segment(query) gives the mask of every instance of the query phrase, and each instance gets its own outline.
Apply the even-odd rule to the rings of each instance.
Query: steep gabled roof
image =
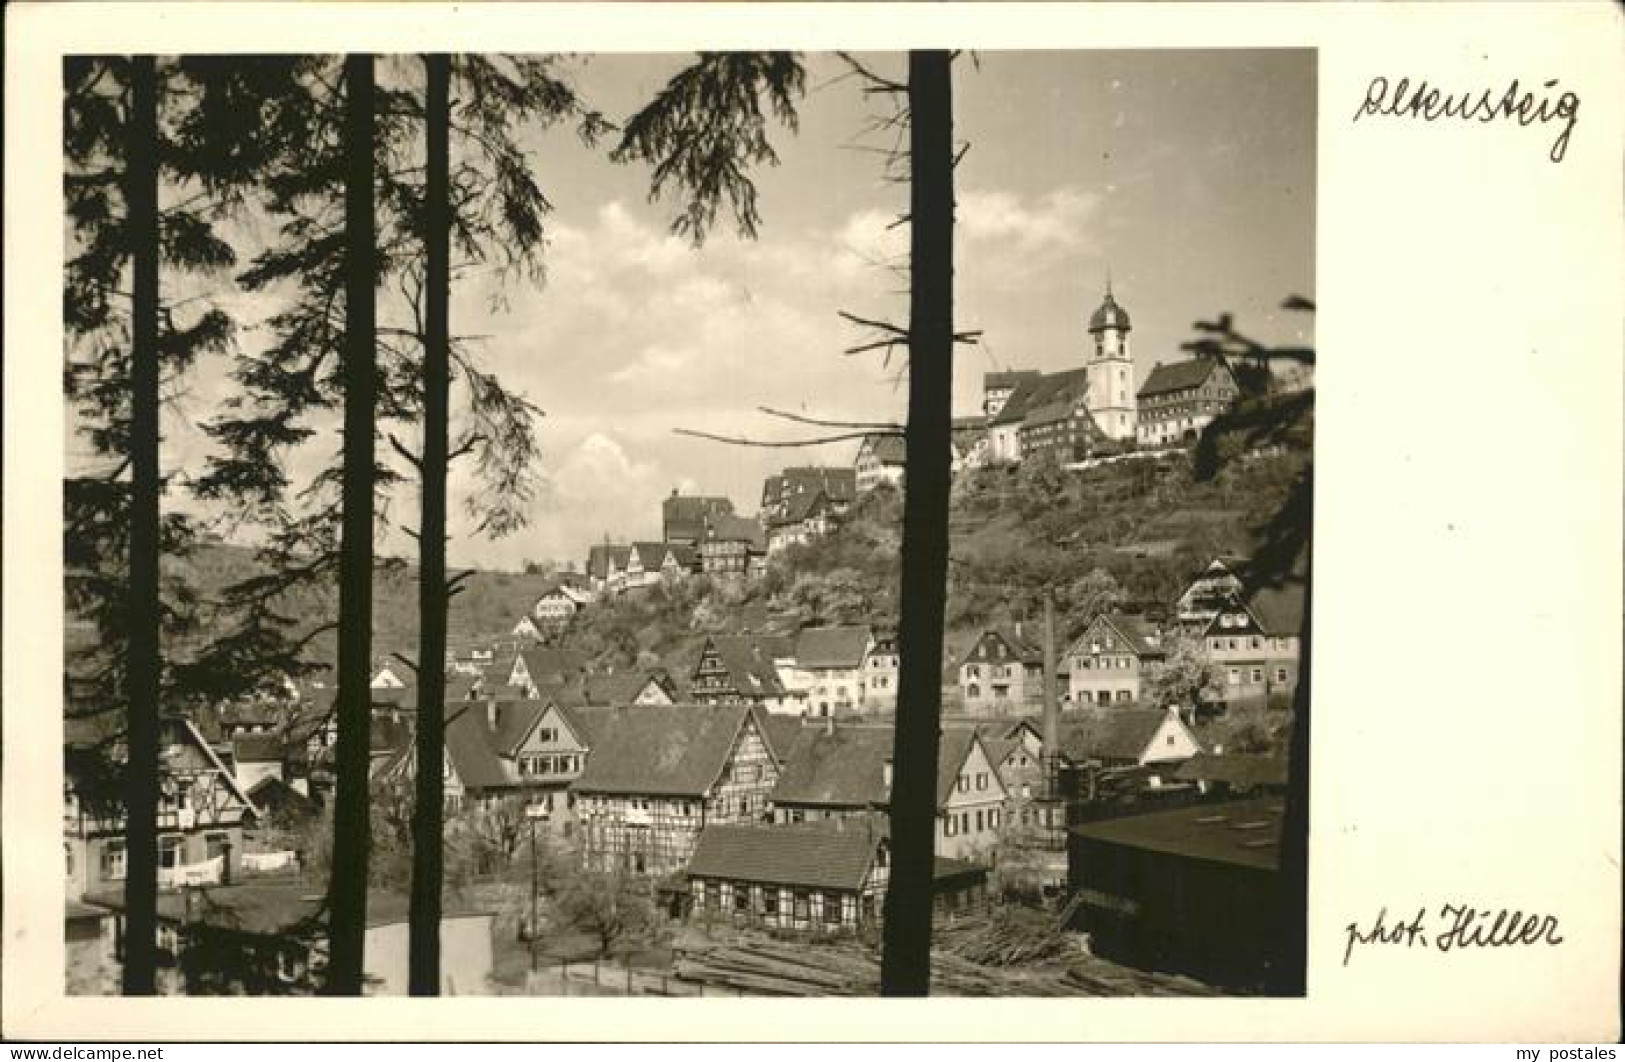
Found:
[[[715,648],[720,662],[727,671],[736,688],[743,694],[766,697],[782,696],[784,688],[774,665],[774,647],[764,645],[765,638],[748,635],[714,635],[707,641]]]
[[[885,764],[893,755],[894,731],[889,727],[867,726],[826,727],[809,725],[801,727],[790,747],[780,779],[771,798],[777,804],[804,804],[829,807],[858,808],[884,806],[889,799],[889,790],[885,783]]]
[[[525,668],[532,682],[538,685],[546,684],[551,680],[569,678],[584,670],[588,661],[587,655],[577,650],[539,646],[532,646],[519,649],[519,656],[525,661]]]
[[[503,760],[493,748],[493,737],[487,724],[487,707],[472,701],[448,710],[445,729],[445,748],[454,770],[464,786],[477,789],[494,788],[517,785],[518,779],[511,765]]]
[[[1006,370],[985,372],[984,377],[983,390],[989,390],[1007,388],[1012,388],[1027,380],[1042,376],[1041,370]]]
[[[961,769],[974,748],[981,743],[980,735],[975,729],[943,730],[939,747],[937,799],[939,808],[945,804],[955,788]],[[1002,785],[995,774],[994,783]]]
[[[754,717],[754,709],[744,706],[704,706],[685,705],[615,709],[593,723],[593,741],[586,767],[572,787],[579,791],[698,797],[706,795],[722,772],[746,719]]]
[[[631,546],[602,543],[590,546],[587,564],[587,573],[591,578],[602,579],[607,578],[611,566],[623,570],[629,561]]]
[[[794,651],[797,666],[804,668],[856,668],[862,665],[872,639],[871,629],[866,626],[840,626],[803,629],[797,638]]]
[[[875,862],[877,849],[887,836],[883,824],[866,817],[799,824],[773,825],[709,825],[701,832],[687,870],[688,876],[822,889],[858,890],[866,881]]]
[[[1075,762],[1094,760],[1137,760],[1142,756],[1169,715],[1165,710],[1154,708],[1100,708],[1070,709],[1060,713],[1060,752]]]
[[[1025,379],[1014,390],[998,413],[990,421],[990,426],[1018,423],[1024,420],[1029,412],[1052,402],[1069,401],[1084,397],[1087,389],[1087,369],[1075,369]]]
[[[783,504],[771,522],[774,527],[780,527],[800,523],[817,515],[832,506],[828,496],[822,489],[815,489],[803,494],[792,495]]]
[[[1154,627],[1141,616],[1120,612],[1111,612],[1096,615],[1078,638],[1073,641],[1063,656],[1068,657],[1081,654],[1087,654],[1089,634],[1097,622],[1109,626],[1124,642],[1123,648],[1130,650],[1139,656],[1160,657],[1167,653]]]
[[[1206,358],[1195,358],[1155,366],[1138,392],[1140,398],[1184,390],[1202,386],[1208,379],[1218,364],[1217,360]]]
[[[865,437],[860,447],[860,457],[866,455],[883,464],[900,466],[904,464],[906,456],[906,442],[902,436],[894,434],[876,434]]]
[[[717,516],[707,522],[706,538],[718,541],[742,541],[753,547],[760,549],[764,547],[764,535],[762,527],[758,520],[734,515],[730,513]]]
[[[994,635],[1004,642],[1012,654],[1011,661],[1026,664],[1041,664],[1043,658],[1041,648],[1018,636],[1014,628],[1003,623],[983,630],[968,646],[953,670],[957,671],[959,667],[972,661],[972,656],[987,636]],[[950,676],[950,681],[955,681],[958,676]]]

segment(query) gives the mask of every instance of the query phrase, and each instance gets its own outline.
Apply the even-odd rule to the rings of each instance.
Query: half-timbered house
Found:
[[[159,764],[160,796],[157,817],[160,888],[228,882],[240,872],[244,827],[253,823],[257,810],[225,764],[189,719],[171,715],[161,720]],[[81,899],[87,892],[122,887],[126,872],[125,823],[122,796],[109,765],[121,763],[127,753],[121,743],[112,743],[110,758],[94,750],[96,741],[70,728],[65,748],[64,831],[67,895]]]
[[[712,823],[751,823],[765,820],[770,794],[779,777],[780,759],[775,755],[760,709],[746,704],[614,709],[595,722],[592,747],[584,772],[573,784],[583,860],[595,870],[622,867],[635,873],[664,874],[680,870],[688,861],[701,830]]]

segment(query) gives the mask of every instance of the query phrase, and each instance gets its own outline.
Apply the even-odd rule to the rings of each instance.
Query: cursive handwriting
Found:
[[[1371,78],[1364,100],[1355,111],[1352,121],[1357,122],[1364,116],[1384,116],[1419,119],[1432,122],[1444,117],[1484,123],[1514,119],[1522,126],[1555,121],[1564,123],[1550,150],[1549,157],[1553,163],[1561,162],[1566,154],[1571,135],[1577,123],[1580,98],[1575,92],[1565,91],[1553,100],[1548,93],[1537,100],[1534,92],[1520,90],[1520,82],[1515,78],[1497,100],[1493,89],[1471,90],[1457,94],[1442,91],[1422,79],[1413,87],[1408,77],[1391,84],[1387,77]],[[1544,90],[1556,90],[1557,78],[1543,82]]]
[[[1470,904],[1448,903],[1438,906],[1438,917],[1445,928],[1433,935],[1428,926],[1429,910],[1424,905],[1408,920],[1390,920],[1387,907],[1383,907],[1368,926],[1363,927],[1357,922],[1350,922],[1345,928],[1346,945],[1343,965],[1348,966],[1357,946],[1377,945],[1430,948],[1443,952],[1473,948],[1492,948],[1539,945],[1556,946],[1564,943],[1557,916],[1541,913],[1477,908]]]

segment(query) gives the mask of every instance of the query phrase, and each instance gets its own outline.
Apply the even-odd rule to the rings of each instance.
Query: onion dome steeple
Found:
[[[1108,329],[1114,329],[1124,332],[1131,330],[1130,318],[1126,311],[1116,303],[1112,293],[1110,281],[1108,278],[1104,301],[1090,318],[1088,332],[1098,333]]]

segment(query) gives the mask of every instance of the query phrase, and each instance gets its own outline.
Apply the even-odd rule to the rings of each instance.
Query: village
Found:
[[[849,466],[790,465],[764,482],[756,516],[743,516],[729,497],[674,492],[659,501],[661,540],[594,544],[503,626],[461,640],[447,655],[445,763],[448,861],[467,855],[461,881],[449,880],[442,927],[446,992],[813,995],[872,993],[879,973],[872,947],[886,892],[899,647],[891,622],[761,625],[705,634],[690,651],[632,667],[605,665],[566,636],[611,601],[697,580],[747,586],[841,527],[863,496],[906,488],[901,437],[866,437]],[[1156,608],[1058,616],[1047,598],[1043,614],[990,623],[945,655],[935,843],[936,977],[950,995],[1209,994],[1263,992],[1275,963],[1284,803],[1304,615],[1302,585],[1258,578],[1248,557],[1214,556]],[[322,671],[287,681],[285,695],[221,704],[215,712],[165,720],[160,819],[160,943],[172,953],[168,991],[298,992],[319,959],[322,835],[333,789],[334,687]],[[1301,381],[1249,398],[1224,360],[1199,356],[1156,366],[1136,388],[1128,315],[1109,288],[1088,322],[1084,367],[1056,373],[1005,369],[984,375],[982,410],[954,421],[954,474],[1047,461],[1070,475],[1106,462],[1184,460],[1206,427],[1244,401],[1268,401]],[[98,739],[68,721],[64,820],[70,989],[96,993],[116,983],[124,862],[122,818],[90,751]],[[375,872],[366,933],[371,991],[405,991],[406,903],[401,877],[388,875],[391,824],[399,830],[415,773],[416,676],[402,661],[380,656],[372,678]],[[1262,739],[1236,745],[1211,724],[1245,710],[1272,721]]]

